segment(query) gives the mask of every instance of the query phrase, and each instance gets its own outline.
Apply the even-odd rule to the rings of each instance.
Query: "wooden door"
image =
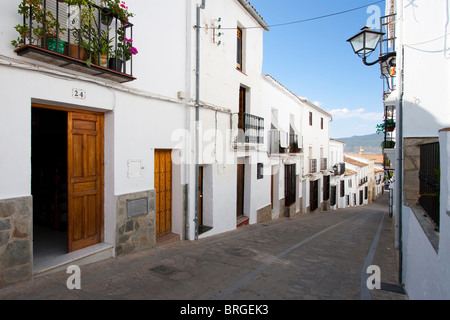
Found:
[[[237,217],[243,216],[244,214],[244,191],[245,171],[245,164],[237,164],[237,200],[236,211]]]
[[[156,195],[156,237],[160,237],[170,233],[172,226],[172,167],[171,150],[155,150],[155,166],[154,175]]]
[[[68,112],[68,204],[69,208],[68,213],[68,251],[70,252],[84,248],[101,242],[103,237],[102,235],[103,225],[103,136],[104,118],[102,114]]]
[[[310,210],[311,212],[317,209],[318,207],[318,180],[314,180],[316,181],[310,181]]]
[[[272,166],[271,177],[271,210],[273,210],[273,205],[274,201],[273,203],[274,191],[274,175],[273,168]]]
[[[296,201],[296,165],[294,164],[288,164],[290,165],[285,165],[285,206],[289,206],[295,203]]]
[[[240,87],[239,96],[239,110],[238,129],[244,130],[245,128],[245,119],[244,119],[246,111],[246,90],[244,87]]]

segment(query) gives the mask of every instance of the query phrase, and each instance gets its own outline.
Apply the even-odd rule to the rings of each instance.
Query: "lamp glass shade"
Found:
[[[368,27],[363,27],[360,32],[351,38],[347,40],[352,46],[355,53],[361,57],[365,57],[374,51],[378,45],[384,33],[372,30]]]

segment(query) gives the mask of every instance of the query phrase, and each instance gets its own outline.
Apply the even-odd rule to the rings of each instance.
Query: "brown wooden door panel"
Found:
[[[245,171],[245,165],[243,164],[237,164],[237,202],[236,213],[237,217],[244,215],[244,209],[243,211],[244,203],[244,191]]]
[[[103,209],[103,115],[99,114],[68,112],[68,200],[69,208],[68,241],[69,252],[93,245],[102,241]]]
[[[155,150],[155,166],[154,164],[155,171],[154,175],[155,177],[154,182],[156,193],[156,236],[160,237],[171,232],[172,224],[172,167],[171,150]]]

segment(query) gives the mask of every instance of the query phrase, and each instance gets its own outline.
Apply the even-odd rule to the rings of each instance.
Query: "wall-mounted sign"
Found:
[[[72,90],[72,97],[76,99],[86,100],[86,90],[82,89],[74,88]]]

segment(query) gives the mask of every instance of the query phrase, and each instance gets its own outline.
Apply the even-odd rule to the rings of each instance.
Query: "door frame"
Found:
[[[105,233],[104,226],[104,222],[105,218],[104,213],[104,201],[105,197],[104,182],[105,178],[104,161],[104,150],[105,140],[104,119],[105,115],[104,113],[73,108],[64,107],[32,102],[31,104],[31,108],[39,108],[67,112],[66,128],[67,128],[69,137],[69,119],[68,112],[73,113],[94,115],[100,117],[100,126],[99,130],[100,134],[98,151],[97,155],[99,163],[99,177],[98,190],[100,199],[99,200],[99,224],[98,228],[99,234],[99,241],[93,244],[104,242],[104,237]],[[83,248],[72,247],[70,241],[71,230],[70,221],[70,214],[71,206],[68,202],[68,236],[67,240],[68,248],[68,253]],[[67,164],[69,170],[69,147],[69,138],[68,136],[67,155],[68,157]],[[69,178],[69,172],[68,174],[68,180]],[[92,246],[89,245],[85,247]]]

